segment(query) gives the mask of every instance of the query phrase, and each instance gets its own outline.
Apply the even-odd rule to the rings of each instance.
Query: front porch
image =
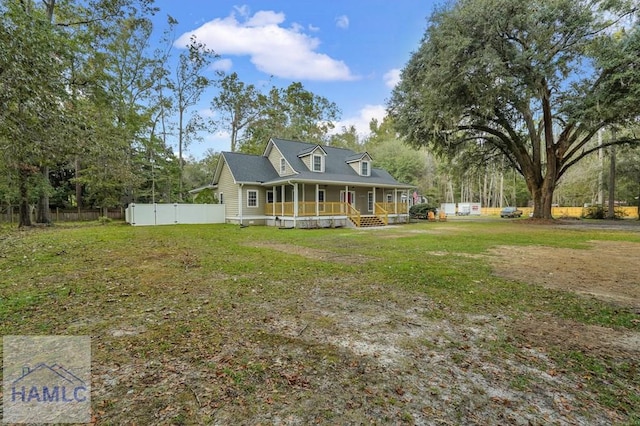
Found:
[[[363,214],[354,205],[347,202],[330,202],[312,201],[310,202],[278,202],[266,203],[264,213],[274,221],[279,221],[281,225],[285,221],[292,221],[294,227],[302,225],[309,227],[325,227],[351,225],[357,227],[386,226],[390,223],[398,223],[408,220],[408,212],[409,206],[407,202],[388,202],[374,203],[371,214]]]

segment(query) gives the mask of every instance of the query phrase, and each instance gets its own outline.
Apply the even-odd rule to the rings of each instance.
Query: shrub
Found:
[[[436,213],[437,208],[428,204],[424,203],[425,204],[417,204],[410,207],[409,211],[410,217],[414,218],[423,219],[427,219],[429,211]]]
[[[590,219],[606,219],[608,216],[608,208],[603,206],[592,206],[584,209],[583,217]],[[624,210],[620,209],[614,209],[614,219],[622,219],[625,215]]]
[[[212,188],[207,188],[195,195],[194,200],[195,204],[218,204],[219,201],[214,192]]]
[[[98,219],[98,222],[103,225],[105,225],[112,222],[112,219],[108,217],[104,216],[100,216]]]

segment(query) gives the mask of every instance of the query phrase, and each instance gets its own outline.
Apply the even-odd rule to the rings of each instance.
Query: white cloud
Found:
[[[224,58],[226,59],[221,59],[216,61],[211,65],[211,69],[215,71],[221,71],[225,72],[229,71],[232,67],[233,63],[231,59]]]
[[[249,56],[252,63],[261,71],[278,77],[305,80],[332,81],[347,81],[357,79],[343,61],[334,59],[327,55],[316,51],[320,44],[320,40],[303,33],[301,25],[295,24],[288,28],[283,26],[286,15],[272,11],[260,11],[250,16],[242,15],[248,13],[248,8],[235,8],[244,19],[241,23],[233,13],[225,18],[218,18],[208,22],[196,29],[180,36],[175,45],[182,47],[187,45],[192,35],[219,54],[224,55]]]
[[[386,115],[386,109],[384,105],[365,105],[356,116],[347,118],[334,123],[335,127],[331,133],[336,134],[341,132],[343,127],[348,128],[353,125],[356,129],[357,134],[360,138],[364,138],[370,136],[369,124],[372,119],[377,119],[379,124],[381,123]]]
[[[342,15],[338,17],[337,17],[335,21],[338,28],[344,29],[348,29],[349,27],[349,19],[346,15]]]
[[[245,4],[246,5],[236,6],[233,7],[236,12],[241,16],[246,17],[250,14],[250,10],[249,6]]]
[[[216,117],[217,115],[217,113],[210,108],[203,108],[198,110],[198,115],[199,115],[203,118],[207,119],[211,118],[212,119]]]
[[[285,16],[283,12],[278,13],[271,11],[258,11],[243,24],[247,27],[262,27],[274,25],[279,25],[285,21]]]
[[[383,78],[386,86],[392,89],[400,82],[400,78],[401,70],[399,69],[393,69],[384,74]]]

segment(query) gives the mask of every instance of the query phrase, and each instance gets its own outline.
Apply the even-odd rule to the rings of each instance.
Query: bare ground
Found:
[[[299,298],[267,301],[246,311],[241,305],[218,315],[247,328],[245,342],[226,342],[207,364],[219,366],[208,372],[181,357],[112,368],[101,371],[105,389],[122,381],[131,387],[130,411],[149,400],[149,395],[173,394],[181,397],[183,406],[191,404],[188,418],[199,412],[200,423],[229,424],[242,417],[249,424],[397,424],[450,425],[454,424],[577,425],[608,425],[624,421],[619,412],[605,409],[583,385],[589,377],[577,377],[553,361],[548,353],[549,348],[560,347],[623,360],[640,358],[640,334],[553,318],[539,318],[457,314],[429,299],[399,292],[375,299],[359,297],[347,279],[327,282],[320,279]],[[640,263],[640,244],[593,242],[592,250],[551,249],[547,247],[499,247],[488,255],[497,276],[586,294],[634,307],[639,299],[635,281]],[[254,247],[266,247],[311,258],[358,264],[367,260],[359,256],[337,256],[334,252],[278,243],[263,243]],[[255,365],[265,365],[267,377],[247,401],[244,396],[241,380],[228,371],[238,368],[237,359],[244,357],[253,361],[239,368],[245,374]],[[158,423],[170,423],[180,408],[170,403],[157,409]],[[127,336],[145,332],[143,328],[124,327],[110,330],[112,337]],[[131,380],[144,383],[144,393],[137,396]],[[384,291],[374,283],[370,283],[367,294]],[[607,265],[608,274],[601,273],[602,261]]]
[[[640,358],[640,333],[584,324],[555,317],[459,314],[428,298],[366,281],[352,287],[352,275],[328,280],[319,278],[289,297],[242,305],[203,286],[195,288],[186,284],[181,294],[157,298],[113,286],[112,310],[102,318],[89,316],[68,325],[69,333],[89,326],[94,330],[95,354],[102,354],[94,365],[93,396],[97,424],[142,424],[149,421],[139,413],[153,413],[154,424],[262,424],[293,425],[319,424],[518,425],[608,425],[625,421],[620,412],[606,409],[586,384],[591,378],[577,376],[552,359],[549,348],[557,347],[629,363]],[[640,244],[593,241],[591,251],[537,247],[500,247],[486,255],[496,275],[512,280],[580,293],[637,309],[640,296],[637,280],[640,264]],[[374,259],[279,243],[262,243],[253,247],[273,249],[315,259],[357,265]],[[122,301],[139,296],[146,301],[144,309],[129,309]],[[177,259],[186,269],[198,267],[198,260],[185,255]],[[410,235],[411,231],[403,230],[380,233],[387,238]],[[215,325],[215,330],[197,334],[199,322]],[[234,276],[212,275],[211,282],[233,281]],[[260,293],[259,285],[237,291]],[[169,343],[156,330],[172,334]]]
[[[506,278],[557,289],[567,290],[622,304],[640,310],[640,244],[628,242],[592,241],[590,250],[577,250],[565,248],[556,248],[533,246],[509,246],[497,247],[491,251],[494,270],[497,275]]]
[[[399,294],[384,302],[354,300],[347,294],[328,293],[319,287],[311,291],[308,298],[300,302],[300,309],[293,313],[275,303],[263,307],[269,314],[264,324],[265,332],[312,344],[337,346],[364,363],[362,379],[379,385],[362,385],[367,395],[393,394],[400,409],[389,408],[383,413],[375,413],[394,419],[407,419],[416,424],[560,424],[577,425],[610,424],[622,421],[620,414],[601,408],[596,396],[582,390],[581,378],[574,377],[547,356],[549,348],[558,347],[621,360],[637,359],[640,355],[640,333],[584,324],[556,318],[539,319],[492,316],[456,316],[434,319],[428,314],[437,308],[432,301],[417,296],[407,301]],[[508,279],[579,293],[640,310],[640,287],[636,284],[640,271],[640,244],[594,241],[590,250],[579,250],[542,247],[496,247],[488,256],[496,275]],[[326,377],[324,385],[334,404],[349,406],[350,395],[331,392],[331,382],[336,377]],[[519,347],[511,356],[495,356],[494,350],[504,344]],[[322,252],[297,249],[293,252],[306,256],[325,256]],[[293,415],[287,423],[305,423],[309,418]],[[380,234],[384,238],[402,237],[404,233]],[[292,252],[292,246],[274,248]],[[347,262],[359,262],[360,259],[342,258]],[[323,404],[321,399],[310,404]]]

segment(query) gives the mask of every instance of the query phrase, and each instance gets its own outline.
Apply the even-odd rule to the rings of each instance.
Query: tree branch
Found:
[[[571,161],[567,163],[565,163],[559,173],[559,177],[561,176],[571,167],[587,156],[599,150],[610,146],[633,145],[640,145],[640,138],[626,138],[622,139],[618,139],[604,143],[603,144],[589,149],[582,152],[581,154]]]

